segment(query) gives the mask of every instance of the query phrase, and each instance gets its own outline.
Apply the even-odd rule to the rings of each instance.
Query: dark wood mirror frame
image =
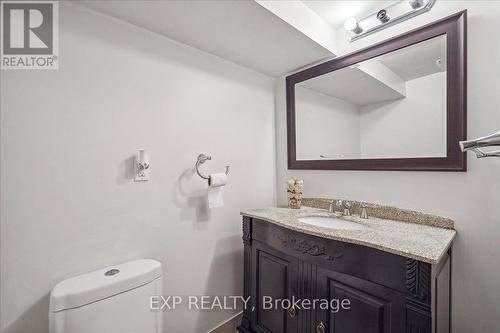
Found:
[[[288,169],[329,170],[384,170],[407,171],[466,171],[466,154],[461,152],[458,142],[466,139],[467,118],[466,113],[467,102],[466,75],[466,10],[417,29],[361,50],[320,64],[286,77],[287,127]],[[410,158],[360,159],[320,160],[297,160],[296,155],[295,91],[295,84],[360,62],[409,46],[441,35],[446,35],[447,49],[447,136],[447,157]]]

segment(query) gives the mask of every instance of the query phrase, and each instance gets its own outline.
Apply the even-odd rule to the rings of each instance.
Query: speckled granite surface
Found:
[[[454,229],[454,221],[451,219],[435,215],[428,214],[416,211],[387,206],[371,203],[367,203],[368,215],[379,218],[404,222],[420,224],[450,229]],[[336,201],[338,199],[330,198],[302,198],[302,205],[304,206],[318,208],[328,210],[329,205],[332,200]],[[353,201],[353,214],[359,214],[360,206],[361,202]]]
[[[456,234],[455,230],[414,223],[408,223],[372,217],[368,219],[360,219],[359,216],[341,217],[339,213],[335,215],[349,221],[362,224],[365,228],[358,230],[350,230],[334,229],[310,225],[300,222],[298,218],[309,216],[328,216],[328,212],[322,209],[306,207],[299,209],[280,208],[272,207],[273,208],[258,209],[241,212],[241,215],[264,220],[289,229],[317,236],[355,244],[363,245],[399,255],[415,259],[433,264],[437,263],[447,250]]]

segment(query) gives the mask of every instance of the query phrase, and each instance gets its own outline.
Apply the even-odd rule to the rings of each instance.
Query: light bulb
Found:
[[[414,9],[416,9],[422,6],[423,4],[423,0],[408,0],[409,5]]]
[[[361,32],[362,30],[359,25],[357,20],[354,18],[349,18],[345,21],[344,26],[344,28],[348,31],[352,32],[357,34]]]

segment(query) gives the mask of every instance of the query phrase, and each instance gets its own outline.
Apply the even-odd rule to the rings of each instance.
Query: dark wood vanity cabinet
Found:
[[[318,271],[318,286],[319,290],[318,295],[321,298],[332,299],[348,299],[350,302],[350,310],[345,311],[341,310],[335,314],[330,311],[320,311],[320,322],[326,323],[327,332],[352,332],[375,333],[405,332],[404,314],[405,297],[404,293],[395,291],[390,288],[350,276],[319,268]]]
[[[252,304],[254,308],[254,313],[251,320],[254,331],[263,333],[274,332],[296,332],[297,319],[296,321],[297,311],[291,307],[288,311],[280,309],[266,309],[264,304],[264,297],[269,297],[274,300],[290,298],[298,293],[298,266],[299,260],[284,253],[275,250],[263,244],[256,243],[252,248],[252,262],[251,266],[254,270],[253,278],[252,293],[252,300],[256,301]]]
[[[449,333],[449,303],[450,259],[448,253],[437,266],[367,247],[313,236],[287,229],[262,220],[243,217],[244,265],[244,297],[251,297],[250,305],[245,309],[239,331],[246,333]],[[306,300],[312,302],[308,309],[292,306],[294,300]],[[349,310],[336,310],[344,299],[349,300]],[[329,309],[321,308],[318,303],[323,300],[332,302]],[[275,303],[286,299],[291,300],[274,307]],[[318,302],[316,306],[311,306],[314,299]]]

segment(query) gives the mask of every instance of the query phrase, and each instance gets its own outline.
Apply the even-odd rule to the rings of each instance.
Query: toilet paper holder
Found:
[[[211,156],[206,155],[202,153],[198,155],[197,160],[195,165],[195,169],[197,173],[200,177],[204,179],[208,180],[211,178],[208,176],[206,176],[201,173],[200,174],[199,167],[200,165],[205,163],[207,160],[211,160],[212,159]],[[230,167],[228,166],[226,166],[225,174],[228,175],[229,173]]]

